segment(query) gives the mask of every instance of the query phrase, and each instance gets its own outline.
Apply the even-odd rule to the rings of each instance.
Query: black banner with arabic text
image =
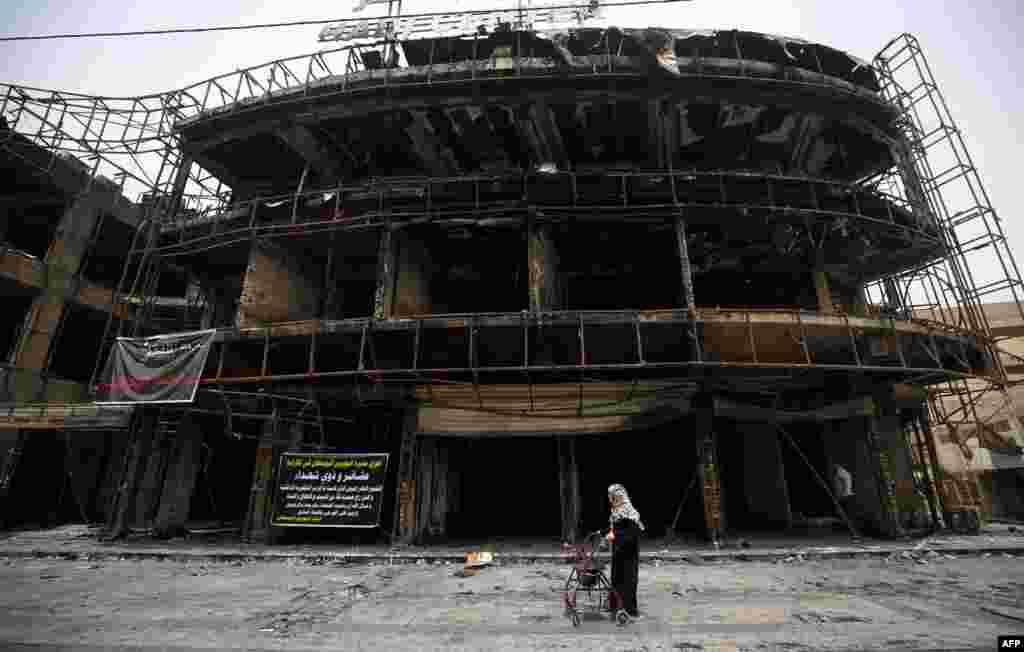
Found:
[[[140,338],[118,338],[111,350],[104,370],[96,387],[96,403],[124,404],[171,403],[187,403],[193,401],[211,346],[215,330],[171,334]]]

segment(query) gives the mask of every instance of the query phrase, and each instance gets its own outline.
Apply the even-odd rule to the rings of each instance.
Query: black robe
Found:
[[[612,573],[611,580],[613,587],[622,599],[622,607],[628,613],[633,616],[637,615],[637,594],[639,563],[639,537],[641,531],[637,523],[630,519],[620,519],[614,523],[614,539],[612,547]]]

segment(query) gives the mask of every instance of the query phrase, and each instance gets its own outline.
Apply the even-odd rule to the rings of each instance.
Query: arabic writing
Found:
[[[387,461],[376,459],[364,459],[340,458],[321,456],[287,457],[286,465],[288,469],[305,468],[348,469],[352,468],[373,470],[383,468]]]
[[[383,498],[387,456],[383,455],[364,455],[287,454],[282,465],[281,483],[278,487],[277,505],[275,521],[280,524],[305,525],[348,525],[371,526],[377,523]]]

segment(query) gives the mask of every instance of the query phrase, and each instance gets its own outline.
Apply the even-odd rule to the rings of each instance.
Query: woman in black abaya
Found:
[[[607,491],[611,508],[610,528],[606,538],[612,548],[612,585],[623,601],[621,607],[632,617],[638,617],[637,593],[639,562],[639,537],[644,528],[639,514],[632,504],[624,487],[619,484],[612,484]]]

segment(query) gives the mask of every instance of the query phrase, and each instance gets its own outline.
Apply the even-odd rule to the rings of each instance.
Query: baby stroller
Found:
[[[601,613],[607,611],[611,612],[613,620],[621,626],[626,624],[631,620],[628,614],[622,607],[622,600],[604,571],[607,563],[595,560],[595,553],[604,543],[603,532],[597,531],[585,537],[582,544],[563,544],[563,549],[573,562],[573,567],[566,582],[563,597],[565,612],[571,619],[573,626],[579,626],[581,622],[582,608],[579,601],[583,597],[586,606],[593,612]]]

